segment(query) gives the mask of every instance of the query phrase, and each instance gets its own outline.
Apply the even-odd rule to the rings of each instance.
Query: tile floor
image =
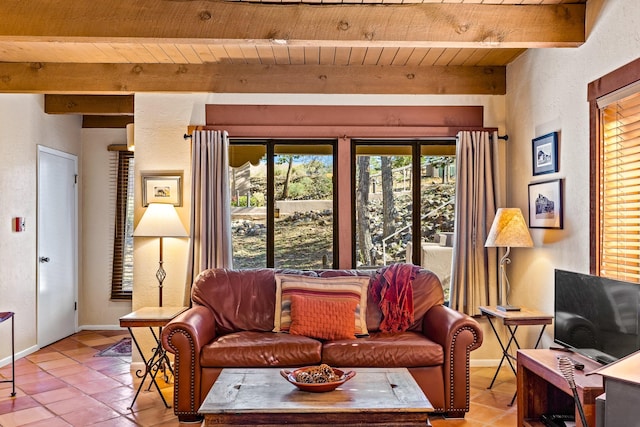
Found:
[[[130,372],[130,357],[93,357],[96,353],[128,335],[127,331],[82,331],[16,361],[16,398],[10,398],[11,383],[0,383],[0,427],[27,426],[31,427],[86,426],[116,427],[139,426],[180,426],[171,409],[166,409],[155,390],[141,392],[133,408],[127,409],[132,401],[139,379]],[[492,390],[487,390],[495,368],[471,368],[471,408],[465,419],[444,419],[432,416],[433,427],[496,427],[516,425],[516,408],[508,406],[515,390],[515,378],[507,369],[502,370]],[[168,402],[172,403],[173,387],[160,381],[161,390]],[[0,368],[0,378],[11,378],[11,365]]]

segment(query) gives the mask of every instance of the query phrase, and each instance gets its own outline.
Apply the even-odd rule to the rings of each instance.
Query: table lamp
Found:
[[[189,237],[173,205],[169,204],[155,203],[150,203],[134,231],[133,235],[136,237],[160,237],[159,250],[159,267],[156,273],[156,277],[159,283],[159,307],[162,307],[163,283],[166,273],[163,267],[163,237]]]
[[[509,257],[511,247],[533,247],[533,243],[529,231],[522,214],[520,208],[499,208],[497,212],[485,243],[485,247],[506,247],[506,252],[500,260],[501,285],[499,290],[503,289],[502,284],[506,283],[506,293],[505,304],[498,305],[496,308],[502,311],[520,311],[519,307],[510,305],[508,301],[510,290],[510,286],[506,271],[505,264],[509,264],[511,261]],[[502,296],[502,291],[499,295]]]

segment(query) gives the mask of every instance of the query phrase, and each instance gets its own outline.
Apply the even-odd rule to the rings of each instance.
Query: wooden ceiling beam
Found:
[[[123,151],[128,151],[128,148],[126,144],[110,144],[107,148],[108,151],[112,151],[116,152]]]
[[[89,95],[45,95],[45,113],[50,114],[72,114],[95,115],[106,116],[113,115],[117,116],[134,114],[134,95],[103,95],[99,96]]]
[[[274,4],[211,0],[174,1],[158,0],[48,0],[1,0],[0,5],[0,40],[6,41],[76,43],[109,42],[219,44],[235,40],[251,41],[257,43],[326,45],[367,46],[462,47],[488,48],[575,47],[585,42],[585,4],[527,5],[457,4],[382,4],[376,5]]]
[[[188,65],[166,64],[80,64],[58,63],[0,63],[0,93],[12,93],[87,94],[117,94],[141,92],[201,92],[224,93],[325,93],[348,94],[479,94],[502,95],[506,93],[506,67],[422,66],[380,66],[356,65],[340,67],[325,65],[312,65],[204,64]]]
[[[82,128],[108,128],[115,129],[126,128],[126,125],[130,123],[134,123],[134,115],[112,116],[86,115],[83,115]]]

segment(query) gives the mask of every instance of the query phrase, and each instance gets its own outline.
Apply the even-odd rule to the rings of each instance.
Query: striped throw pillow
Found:
[[[322,278],[284,274],[276,274],[276,297],[274,327],[273,332],[289,332],[291,324],[291,295],[298,295],[311,298],[318,298],[330,301],[352,300],[357,302],[354,321],[354,336],[364,336],[368,335],[366,323],[367,291],[370,277],[342,276],[326,278]]]

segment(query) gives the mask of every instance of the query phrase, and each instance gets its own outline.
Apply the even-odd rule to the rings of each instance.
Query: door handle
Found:
[[[50,258],[48,257],[40,257],[39,260],[41,263],[46,263],[50,261]]]

